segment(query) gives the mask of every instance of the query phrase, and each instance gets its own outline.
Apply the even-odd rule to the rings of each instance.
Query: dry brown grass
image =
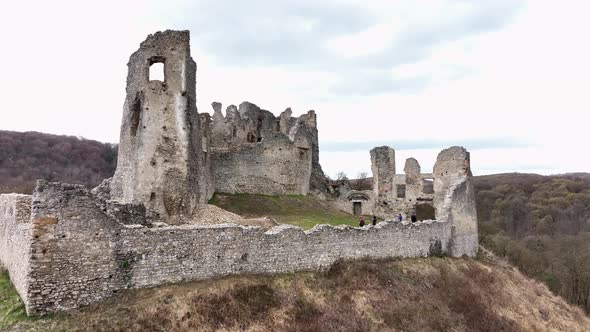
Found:
[[[580,310],[551,294],[544,285],[526,278],[515,269],[487,257],[486,262],[468,259],[438,258],[349,262],[336,264],[323,273],[305,273],[274,276],[246,276],[168,286],[151,289],[130,291],[108,301],[60,316],[22,326],[34,330],[102,331],[380,331],[585,331],[590,324],[590,320]]]

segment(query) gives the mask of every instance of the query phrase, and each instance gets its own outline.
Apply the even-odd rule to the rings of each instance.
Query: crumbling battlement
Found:
[[[267,231],[261,228],[232,225],[147,227],[139,225],[124,225],[102,210],[102,201],[82,186],[54,182],[38,181],[32,200],[32,212],[29,225],[34,225],[33,237],[26,238],[27,230],[18,230],[16,247],[31,249],[12,257],[5,254],[0,256],[3,265],[7,266],[13,279],[25,268],[27,287],[20,287],[28,314],[40,314],[71,309],[99,301],[123,289],[149,287],[169,283],[210,278],[233,274],[279,273],[317,270],[328,266],[340,259],[399,257],[418,257],[447,252],[451,241],[451,224],[436,222],[406,224],[386,222],[363,228],[321,225],[304,232],[301,228],[288,225],[277,226]],[[4,225],[9,221],[2,215],[0,225]],[[0,243],[6,242],[5,233],[1,233]],[[18,259],[22,265],[9,264]]]
[[[324,177],[319,164],[319,152],[316,114],[313,110],[298,117],[292,117],[292,111],[288,108],[277,117],[270,112],[248,102],[244,102],[237,108],[233,105],[227,107],[225,116],[221,113],[222,104],[215,102],[211,105],[214,109],[211,126],[211,145],[212,171],[216,191],[228,193],[253,193],[274,195],[281,194],[307,194],[310,190],[310,185],[313,173],[319,174],[320,180]]]

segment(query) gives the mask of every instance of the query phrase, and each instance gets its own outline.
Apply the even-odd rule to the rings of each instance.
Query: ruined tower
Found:
[[[384,146],[374,148],[370,152],[375,195],[380,200],[389,198],[392,194],[393,186],[393,179],[396,172],[395,165],[395,151],[390,147]]]
[[[434,184],[434,204],[437,208],[436,220],[452,223],[452,242],[449,254],[456,257],[464,255],[476,256],[478,248],[478,235],[475,193],[472,181],[472,175],[470,167],[470,153],[462,147],[455,146],[444,150],[439,154],[433,168]]]
[[[207,154],[208,149],[207,140],[203,138],[202,128],[196,106],[196,63],[190,56],[189,31],[168,31],[151,34],[129,58],[126,92],[120,138],[119,152],[117,168],[111,184],[111,198],[122,203],[144,204],[149,211],[155,212],[164,220],[169,221],[180,220],[191,215],[197,204],[206,202],[209,194],[207,181],[209,169]],[[150,66],[163,66],[163,80],[157,80],[150,76]]]

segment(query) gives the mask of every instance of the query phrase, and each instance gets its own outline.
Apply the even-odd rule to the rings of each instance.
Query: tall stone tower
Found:
[[[396,173],[395,162],[395,151],[390,147],[384,146],[374,148],[370,151],[371,161],[375,196],[380,200],[387,199],[393,196],[393,178]]]
[[[207,161],[208,141],[204,140],[196,105],[196,64],[190,54],[189,31],[168,31],[151,34],[131,56],[128,65],[126,93],[120,137],[119,153],[117,168],[111,184],[111,198],[122,203],[144,204],[149,212],[156,212],[164,220],[172,223],[190,217],[198,203],[206,203],[208,196],[209,165]],[[163,67],[163,80],[157,80],[150,76],[150,66]]]

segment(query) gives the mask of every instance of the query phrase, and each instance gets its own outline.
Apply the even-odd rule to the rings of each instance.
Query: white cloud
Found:
[[[89,1],[22,1],[5,4],[0,15],[1,40],[10,48],[0,55],[4,68],[0,88],[3,104],[0,120],[0,129],[68,134],[112,142],[118,141],[128,57],[149,33],[167,28],[192,29],[192,51],[197,64],[197,103],[200,111],[209,112],[212,100],[234,105],[246,100],[277,113],[291,106],[298,115],[310,109],[317,110],[321,141],[384,142],[423,139],[470,142],[477,139],[512,138],[518,147],[472,150],[473,169],[480,173],[503,171],[535,171],[547,173],[590,170],[590,157],[587,153],[590,73],[590,47],[585,41],[590,22],[585,17],[590,5],[582,1],[528,1],[523,8],[518,1],[431,1],[419,4],[412,1],[363,1],[357,0],[318,2],[304,0],[280,2],[255,0],[247,4],[216,1]],[[367,151],[321,152],[322,167],[331,175],[341,169],[352,175],[371,167]],[[426,170],[438,151],[412,150]],[[399,159],[407,153],[399,150]]]

